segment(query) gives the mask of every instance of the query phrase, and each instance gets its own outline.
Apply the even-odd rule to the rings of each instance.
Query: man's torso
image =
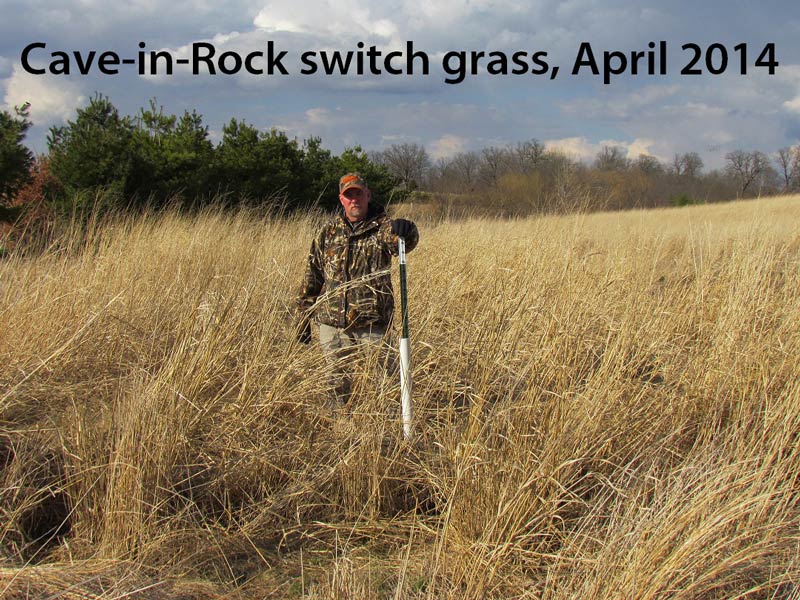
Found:
[[[367,327],[371,325],[389,326],[392,318],[394,307],[390,270],[391,264],[391,245],[394,241],[391,229],[391,222],[381,206],[370,206],[370,212],[364,220],[351,226],[340,213],[324,226],[320,237],[324,277],[324,282],[316,314],[319,322],[336,327]]]

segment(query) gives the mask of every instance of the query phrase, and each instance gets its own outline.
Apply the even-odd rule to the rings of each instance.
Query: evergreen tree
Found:
[[[303,166],[303,153],[295,140],[289,140],[285,133],[274,129],[267,133],[262,133],[245,122],[232,119],[223,129],[223,138],[216,150],[214,169],[219,188],[231,195],[232,200],[246,199],[261,202],[268,198],[279,199],[289,208],[299,205],[303,200],[304,185]]]
[[[203,196],[212,196],[216,190],[209,188],[213,146],[208,138],[208,128],[202,124],[202,117],[194,111],[185,111],[180,119],[173,115],[164,115],[161,107],[157,108],[155,100],[151,100],[149,110],[142,109],[137,120],[137,128],[134,136],[137,170],[132,175],[131,185],[142,196],[147,196],[159,205],[176,194],[187,200],[196,200]]]
[[[304,188],[302,194],[302,203],[306,205],[317,205],[327,208],[332,208],[338,205],[338,180],[341,175],[336,161],[329,150],[323,149],[320,137],[312,137],[304,141],[303,149],[302,170],[304,177]]]
[[[88,106],[78,109],[76,119],[65,126],[51,128],[48,138],[51,171],[63,184],[68,194],[83,190],[106,189],[116,200],[128,202],[136,192],[136,178],[131,176],[141,169],[134,142],[134,123],[130,117],[122,117],[107,97],[97,94],[90,101]]]
[[[15,107],[15,116],[5,111],[0,111],[0,205],[6,205],[10,203],[17,190],[27,181],[33,160],[32,154],[22,143],[31,124],[28,120],[28,112],[30,105],[26,103],[21,107]]]

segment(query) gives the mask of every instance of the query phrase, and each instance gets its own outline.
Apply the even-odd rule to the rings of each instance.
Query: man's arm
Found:
[[[398,253],[398,237],[404,237],[406,246],[406,252],[411,252],[417,245],[419,241],[419,234],[418,229],[413,222],[405,219],[395,219],[390,221],[386,231],[388,246],[391,254],[396,256]]]
[[[295,315],[297,326],[298,340],[307,344],[310,340],[310,320],[314,305],[324,285],[324,274],[322,256],[324,241],[324,229],[312,241],[300,292],[296,300]]]

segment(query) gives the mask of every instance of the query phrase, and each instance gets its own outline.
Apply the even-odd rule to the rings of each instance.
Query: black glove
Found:
[[[405,239],[413,232],[415,226],[411,221],[404,219],[396,219],[391,221],[392,230],[393,234],[394,234]]]
[[[296,336],[298,342],[302,344],[309,344],[311,341],[311,330],[310,323],[307,322],[304,326],[298,329]]]

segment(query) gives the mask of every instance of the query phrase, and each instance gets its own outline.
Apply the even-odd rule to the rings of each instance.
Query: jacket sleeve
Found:
[[[324,227],[312,242],[310,251],[308,256],[300,293],[297,298],[295,310],[295,317],[299,327],[305,327],[311,318],[312,308],[316,301],[324,284],[323,255],[325,234]]]
[[[390,252],[393,256],[397,256],[399,254],[398,245],[398,237],[392,233],[391,220],[388,218],[381,229],[382,236]],[[412,232],[405,239],[405,247],[407,253],[415,249],[419,241],[419,231],[415,224],[412,221]]]

